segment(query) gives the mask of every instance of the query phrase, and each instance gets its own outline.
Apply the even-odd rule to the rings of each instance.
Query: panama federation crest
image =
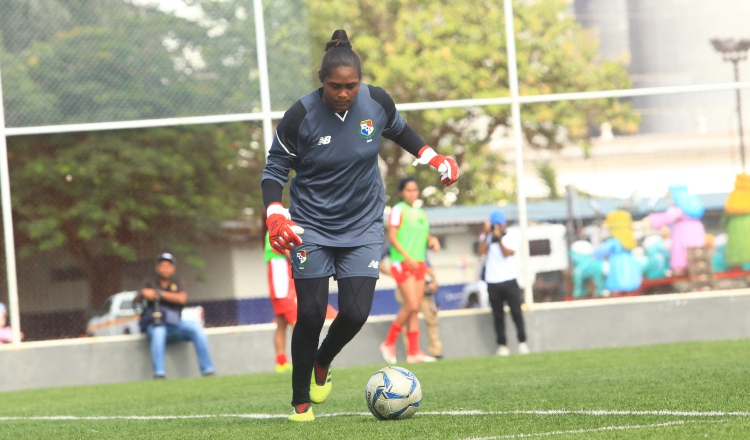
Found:
[[[360,122],[360,131],[359,133],[361,137],[368,139],[372,137],[375,131],[374,123],[371,119],[367,119]]]
[[[304,266],[307,261],[307,255],[306,250],[298,250],[296,254],[296,258],[299,266]]]

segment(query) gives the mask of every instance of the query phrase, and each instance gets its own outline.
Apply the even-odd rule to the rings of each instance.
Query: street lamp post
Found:
[[[733,62],[735,81],[739,83],[739,62],[747,59],[750,48],[750,39],[721,39],[715,38],[710,41],[717,51],[722,53],[724,61],[728,61]],[[743,123],[741,103],[741,93],[739,87],[736,92],[740,149],[740,153],[742,172],[745,173],[745,161],[744,142]]]

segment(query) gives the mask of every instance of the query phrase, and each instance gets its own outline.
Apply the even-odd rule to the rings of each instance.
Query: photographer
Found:
[[[521,293],[517,283],[518,269],[515,254],[520,243],[518,237],[513,234],[506,234],[506,216],[502,211],[496,210],[491,213],[489,221],[485,223],[485,231],[480,237],[477,251],[478,255],[486,255],[484,275],[484,280],[487,284],[489,300],[492,307],[498,346],[496,354],[502,356],[506,356],[510,354],[505,333],[504,312],[504,305],[507,301],[517,331],[520,354],[527,354],[529,349],[526,343],[526,337],[521,305]]]
[[[171,253],[164,253],[158,256],[154,274],[146,279],[134,302],[146,301],[146,306],[142,314],[139,323],[142,332],[146,333],[150,339],[150,348],[155,379],[161,379],[165,378],[164,356],[167,342],[178,341],[193,341],[201,372],[205,376],[214,374],[215,372],[208,348],[207,338],[201,325],[197,322],[181,320],[181,313],[188,296],[182,281],[175,277],[175,260]]]

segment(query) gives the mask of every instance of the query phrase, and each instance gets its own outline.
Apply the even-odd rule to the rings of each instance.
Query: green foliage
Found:
[[[504,20],[501,2],[485,0],[472,2],[454,0],[442,2],[418,0],[357,1],[356,6],[341,0],[310,3],[313,54],[320,54],[334,29],[345,27],[363,61],[364,81],[385,88],[397,103],[508,96],[508,88]],[[443,191],[433,170],[410,168],[402,150],[391,145],[384,148],[383,157],[388,166],[387,185],[390,198],[395,198],[395,182],[406,173],[418,175],[423,185],[434,185],[426,199],[428,205],[490,203],[515,196],[512,178],[498,173],[504,159],[489,147],[493,134],[510,135],[510,108],[503,106],[469,109],[455,109],[405,112],[406,121],[423,135],[428,144],[439,147],[439,151],[456,156],[462,172],[457,187]],[[613,62],[598,62],[596,53],[597,43],[590,32],[582,28],[566,11],[569,2],[562,0],[514,1],[520,88],[523,95],[631,87],[624,65]],[[621,132],[634,132],[639,120],[629,104],[614,100],[570,101],[523,107],[524,137],[533,147],[557,150],[570,143],[587,145],[589,127],[608,121]]]
[[[21,235],[21,256],[30,256],[39,251],[64,248],[74,256],[88,277],[97,301],[119,289],[121,263],[154,254],[153,249],[170,249],[196,264],[197,245],[220,237],[222,220],[242,218],[246,207],[258,212],[263,208],[257,182],[264,154],[259,142],[261,128],[247,124],[227,124],[218,126],[199,126],[9,138],[9,150],[13,204],[17,230]]]
[[[26,78],[32,79],[35,89],[28,87],[21,101],[7,101],[8,126],[26,126],[258,112],[261,107],[255,34],[252,25],[252,1],[217,2],[210,0],[199,0],[191,2],[199,13],[195,18],[183,18],[179,13],[159,11],[157,3],[137,7],[125,1],[106,0],[89,8],[71,0],[46,0],[46,9],[57,13],[45,13],[34,0],[24,0],[10,7],[0,20],[0,27],[13,68],[23,70],[5,79],[5,90],[24,87]],[[306,28],[298,23],[306,17],[300,0],[272,0],[266,6],[270,82],[274,109],[285,109],[310,89],[308,47],[297,42],[307,38]],[[46,29],[27,34],[13,32],[19,23],[25,23],[32,30],[44,23]],[[44,103],[27,112],[24,107],[36,102]]]
[[[2,68],[3,100],[5,107],[5,121],[7,126],[18,126],[29,120],[32,120],[45,112],[51,107],[55,105],[56,97],[44,91],[29,77],[26,67],[18,58],[7,53],[0,44],[0,67]]]
[[[745,439],[750,428],[747,405],[749,342],[744,341],[701,342],[612,349],[542,353],[505,358],[490,356],[445,360],[438,363],[408,365],[421,383],[423,394],[421,409],[411,420],[380,422],[369,414],[364,399],[364,387],[371,375],[384,365],[336,368],[333,373],[334,387],[328,402],[313,407],[317,420],[302,425],[286,421],[291,391],[289,375],[271,373],[155,381],[4,393],[0,405],[0,417],[22,417],[26,420],[3,420],[3,434],[12,439],[65,438],[195,438],[310,439],[311,435],[327,439],[403,439],[532,438],[595,439],[716,438]],[[83,420],[31,419],[42,416],[91,417]],[[637,414],[641,412],[683,412],[679,414]],[[601,414],[571,412],[603,410]],[[648,426],[672,422],[671,426]],[[715,416],[698,414],[716,411]],[[140,419],[126,419],[130,416],[144,416]]]
[[[536,168],[540,178],[545,184],[549,189],[549,193],[548,198],[552,200],[556,200],[561,198],[558,187],[557,176],[555,169],[551,166],[549,162],[537,163]]]
[[[124,262],[153,257],[153,248],[171,249],[194,267],[203,265],[197,245],[220,238],[222,221],[253,219],[247,214],[262,212],[259,178],[264,162],[260,127],[255,124],[216,125],[10,138],[11,186],[21,257],[62,248],[74,257],[88,279],[94,305],[120,288]],[[117,0],[82,2],[75,0],[0,0],[0,63],[3,75],[7,124],[11,127],[159,118],[259,111],[260,99],[251,1],[224,2],[197,0],[189,3],[201,13],[192,17],[160,9],[158,4]],[[265,6],[274,106],[285,108],[310,89],[308,47],[296,43],[305,38],[306,28],[298,23],[305,15],[299,0],[270,0]]]

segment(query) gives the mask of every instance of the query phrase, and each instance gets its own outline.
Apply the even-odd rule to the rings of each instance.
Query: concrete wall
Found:
[[[687,341],[750,338],[750,290],[738,291],[666,295],[539,305],[525,313],[529,344],[533,352],[627,346]],[[140,336],[114,337],[28,343],[18,348],[7,346],[0,347],[0,378],[0,391],[147,380],[152,374],[146,340]],[[272,345],[273,325],[263,324],[254,326],[208,329],[210,346],[218,373],[222,375],[272,371],[274,355]],[[445,358],[453,358],[492,354],[496,347],[489,309],[441,312],[441,328]],[[390,317],[377,317],[371,319],[335,361],[337,366],[383,363],[378,348],[390,324]],[[188,342],[169,345],[166,361],[167,375],[171,378],[197,376],[199,372],[192,346]],[[511,352],[516,350],[515,331],[508,318],[508,330]],[[398,354],[402,360],[405,355],[401,346]]]

